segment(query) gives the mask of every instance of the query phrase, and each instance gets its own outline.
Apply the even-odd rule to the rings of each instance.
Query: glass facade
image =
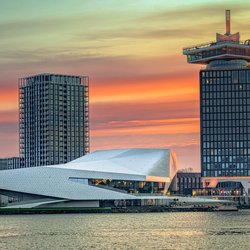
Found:
[[[182,172],[178,172],[177,175],[177,193],[183,195],[192,195],[192,191],[196,189],[200,189],[202,187],[201,180],[201,174],[192,172],[188,173]]]
[[[242,69],[200,70],[200,103],[201,125],[201,157],[202,177],[239,176],[250,176],[250,68]]]
[[[143,181],[125,180],[121,180],[101,179],[90,179],[80,178],[70,177],[69,180],[75,182],[87,185],[90,185],[111,190],[118,191],[125,193],[148,193],[146,194],[155,193],[163,193],[165,188],[165,183],[163,182],[153,182]]]
[[[89,120],[88,95],[88,77],[46,74],[38,75],[19,79],[19,118],[20,122],[19,133],[20,156],[24,158],[23,167],[28,167],[48,165],[65,163],[84,155],[89,152],[89,129],[88,124]]]

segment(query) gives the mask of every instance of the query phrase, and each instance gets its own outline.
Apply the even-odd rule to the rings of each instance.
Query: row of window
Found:
[[[215,94],[210,99],[202,98],[201,103],[201,104],[203,107],[212,106],[232,106],[249,106],[250,100],[250,98],[246,98],[244,96],[242,97],[238,97],[238,96],[234,98],[231,97],[231,98],[227,96],[228,97],[223,96],[225,97],[218,96],[220,97],[216,97]],[[250,97],[250,93],[249,96]]]
[[[248,90],[250,90],[249,84],[247,82],[238,84],[232,83],[225,83],[225,82],[224,78],[223,80],[221,79],[219,83],[217,78],[217,83],[215,84],[209,84],[211,85],[204,84],[202,83],[209,81],[203,79],[202,82],[201,86],[200,84],[200,89],[202,93],[210,92],[214,92],[225,93],[229,92],[237,94],[247,93]],[[216,79],[213,79],[213,81],[216,81]],[[223,81],[223,83],[220,82]]]
[[[230,135],[232,136],[232,140],[236,136],[242,133],[246,134],[250,133],[250,127],[246,125],[247,126],[236,127],[234,126],[216,127],[213,125],[210,126],[212,127],[203,127],[202,130],[202,134],[205,135],[205,134],[208,135],[210,134],[215,135],[222,135],[226,136],[226,135],[230,136]]]
[[[241,132],[233,134],[234,133],[217,133],[217,131],[212,129],[209,129],[209,131],[206,131],[206,133],[203,132],[205,130],[203,127],[202,132],[202,137],[202,141],[215,141],[219,142],[236,141],[240,141],[249,140],[250,136],[249,138],[250,133],[245,133]],[[238,131],[242,131],[242,127],[241,129]],[[246,126],[246,129],[249,129],[249,127],[247,128]]]
[[[246,78],[242,77],[240,78],[237,77],[233,78],[201,78],[201,82],[200,80],[201,86],[206,86],[207,89],[217,87],[218,85],[222,86],[225,85],[238,86],[242,86],[248,82],[250,81],[250,77],[247,82]]]
[[[222,163],[220,162],[227,163],[236,163],[236,162],[244,164],[242,163],[246,162],[244,163],[249,163],[250,161],[250,154],[246,154],[242,155],[236,153],[234,154],[229,154],[225,155],[221,154],[203,154],[202,159],[204,164],[205,163]]]
[[[250,155],[250,141],[234,141],[232,142],[222,142],[218,143],[216,142],[212,143],[208,142],[203,142],[202,146],[203,146],[204,149],[209,148],[224,148],[222,149],[227,148],[244,148],[244,150],[248,150]],[[249,147],[248,149],[246,148]],[[217,152],[216,150],[215,152]]]
[[[70,85],[77,84],[82,84],[82,81],[87,81],[88,79],[88,77],[69,76],[65,76],[47,75],[41,75],[39,76],[31,77],[20,79],[20,85],[25,81],[26,86],[31,86],[42,85],[47,86],[51,84],[66,85],[72,84]]]
[[[177,179],[177,183],[183,183],[184,182],[193,183],[198,182],[196,183],[200,182],[200,177],[178,177]]]
[[[210,70],[201,71],[201,77],[204,78],[216,78],[228,79],[232,78],[234,80],[238,79],[241,81],[246,80],[250,82],[250,70],[246,69],[242,70]]]
[[[242,170],[238,171],[234,170],[224,170],[210,171],[204,170],[203,172],[203,176],[205,177],[209,176],[210,178],[210,176],[214,177],[225,176],[250,176],[250,170]]]
[[[250,161],[250,149],[248,148],[231,148],[223,147],[221,148],[202,148],[202,158],[204,161],[205,162],[214,162],[235,161]],[[208,157],[210,158],[206,158],[206,156]]]
[[[46,101],[51,100],[54,96],[54,98],[59,99],[60,98],[64,100],[67,99],[69,100],[74,98],[83,98],[84,96],[84,91],[83,89],[79,89],[81,90],[69,91],[66,93],[65,93],[58,91],[48,91],[47,93],[39,90],[36,91],[38,92],[28,92],[21,98],[20,99],[36,101],[40,100],[41,101]]]
[[[202,120],[208,120],[206,121],[212,120],[210,121],[214,120],[214,124],[216,122],[217,124],[221,123],[228,124],[233,124],[229,126],[239,126],[236,124],[242,124],[247,123],[247,127],[250,119],[250,114],[237,112],[232,113],[227,113],[223,112],[225,113],[216,113],[202,114]],[[223,125],[226,126],[228,125]],[[234,124],[236,125],[233,125]]]
[[[211,135],[209,136],[203,136],[202,143],[210,142],[212,141],[218,143],[227,143],[235,142],[239,141],[239,139],[244,142],[246,142],[250,140],[250,136],[248,133],[248,138],[245,137],[241,135],[239,135],[239,138],[234,139],[236,140],[232,140],[230,137],[230,140],[225,140],[225,138],[222,138],[220,135],[216,136]],[[229,148],[231,147],[224,146],[221,148]],[[230,144],[226,144],[228,145]],[[220,146],[219,147],[220,149]]]
[[[214,132],[219,134],[236,133],[247,133],[249,124],[249,120],[236,120],[236,122],[235,123],[231,122],[235,120],[216,121],[212,120],[204,121],[204,120],[201,122],[202,126],[202,130],[203,134],[209,129],[213,129],[219,132]]]
[[[78,178],[70,177],[69,180],[75,182],[89,185],[102,188],[108,188],[108,189],[112,188],[114,189],[123,191],[127,193],[163,193],[165,189],[165,183],[163,182],[155,182],[141,181],[125,180],[121,180],[101,179],[90,179]]]

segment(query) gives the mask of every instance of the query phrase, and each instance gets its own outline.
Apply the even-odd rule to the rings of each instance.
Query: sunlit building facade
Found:
[[[177,173],[175,178],[177,179],[177,193],[180,195],[192,195],[194,190],[200,189],[202,187],[201,182],[201,173],[195,172],[180,172],[182,171],[178,172]]]
[[[183,52],[187,57],[188,63],[194,63],[206,65],[206,68],[200,70],[200,126],[201,130],[200,134],[201,142],[201,171],[204,186],[223,189],[232,187],[242,189],[244,194],[249,194],[250,170],[250,69],[249,65],[250,57],[250,40],[244,41],[240,41],[240,33],[230,34],[230,11],[226,10],[226,33],[223,35],[216,33],[216,41],[187,48],[184,48]],[[235,185],[236,182],[240,184]]]
[[[82,156],[89,152],[89,80],[87,76],[62,75],[56,74],[42,74],[19,79],[19,117],[20,121],[19,134],[19,142],[20,156],[24,159],[22,167],[31,167],[65,163]]]
[[[30,168],[17,169],[10,171],[0,171],[0,194],[5,195],[13,199],[10,207],[30,208],[37,207],[84,207],[119,206],[157,204],[162,204],[158,202],[167,202],[166,194],[173,179],[177,172],[178,166],[175,154],[168,149],[146,149],[132,148],[130,149],[120,149],[96,151],[74,160],[65,164],[60,164]]]

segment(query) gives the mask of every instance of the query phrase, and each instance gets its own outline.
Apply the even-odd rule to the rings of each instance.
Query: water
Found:
[[[71,249],[178,249],[250,249],[250,210],[244,210],[246,211],[234,212],[202,213],[203,212],[173,213],[152,213],[130,214],[96,214],[42,215],[22,215],[0,216],[0,250],[11,249]]]

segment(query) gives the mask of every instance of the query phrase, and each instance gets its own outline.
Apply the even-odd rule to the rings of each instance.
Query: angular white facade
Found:
[[[105,150],[92,153],[65,164],[10,170],[0,171],[0,193],[8,196],[17,197],[21,200],[20,205],[28,207],[44,206],[67,201],[76,202],[83,201],[87,202],[91,206],[96,202],[107,200],[130,200],[141,199],[140,197],[152,195],[165,195],[173,178],[177,171],[177,164],[175,156],[169,149],[119,149],[115,150]]]

